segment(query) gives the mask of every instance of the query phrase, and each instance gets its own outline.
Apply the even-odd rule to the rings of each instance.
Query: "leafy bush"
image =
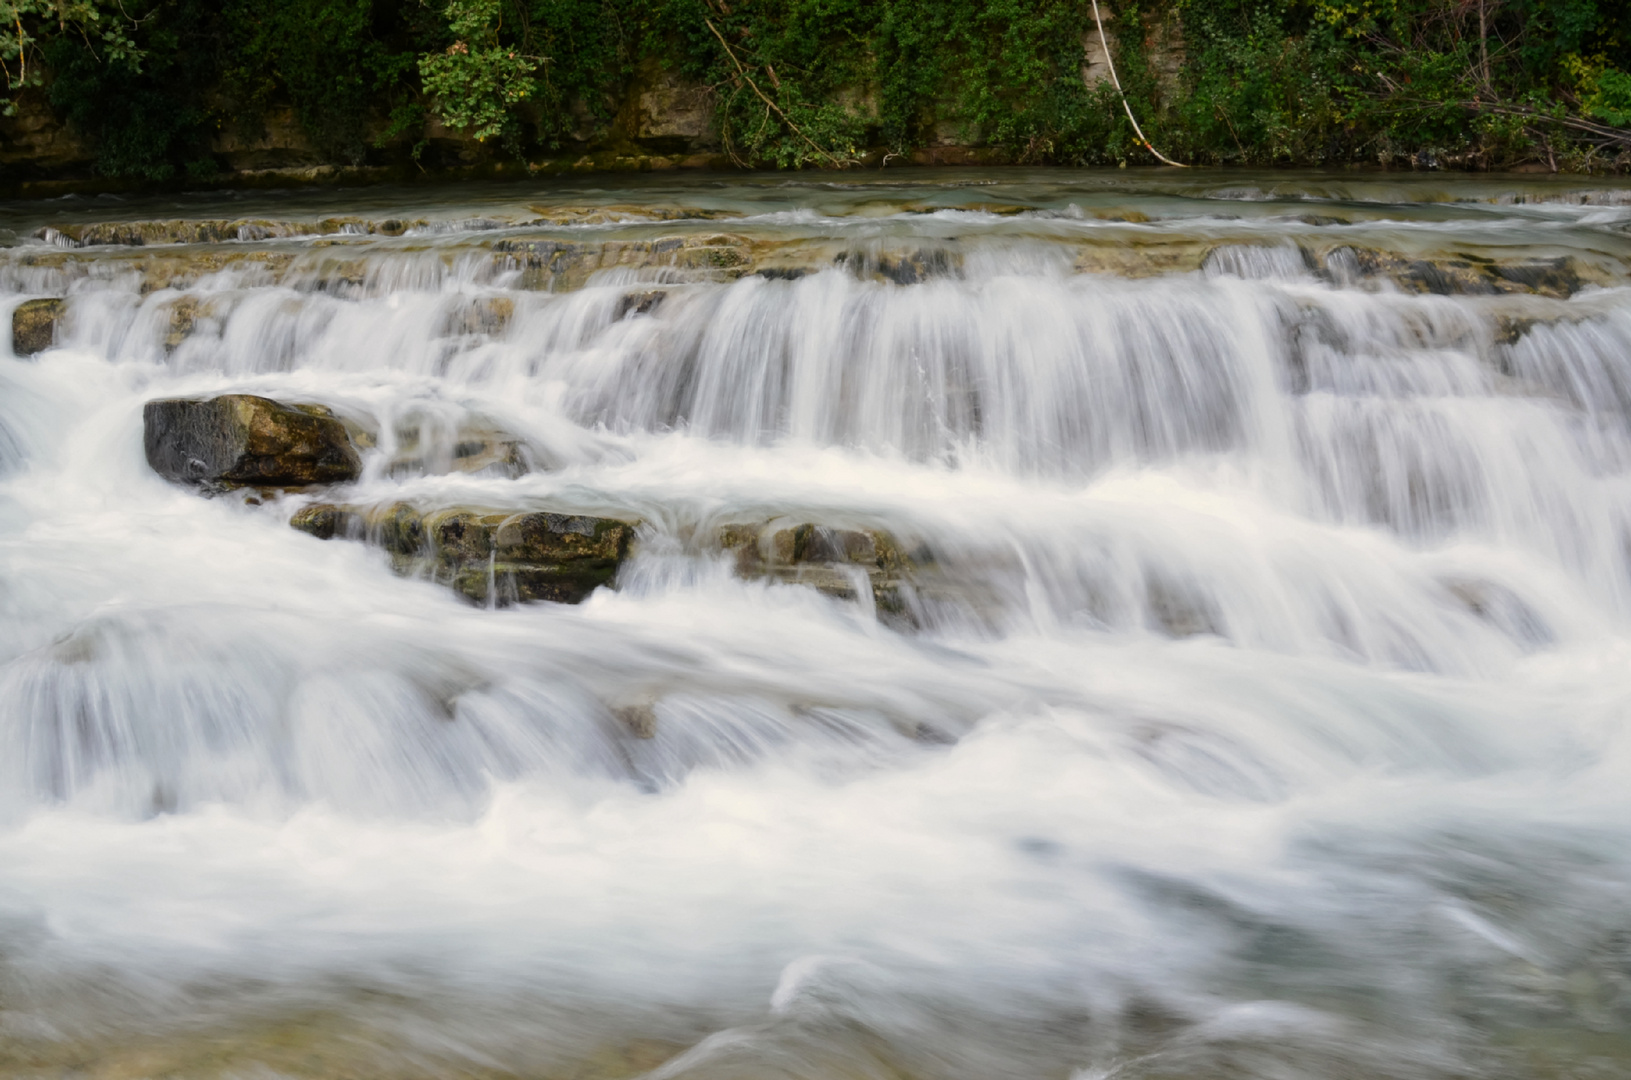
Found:
[[[47,68],[52,105],[95,140],[104,174],[154,179],[209,174],[209,138],[224,124],[254,129],[273,106],[289,105],[324,158],[349,165],[422,148],[425,116],[514,156],[622,140],[619,111],[633,89],[665,69],[710,89],[724,148],[743,165],[785,167],[843,165],[873,146],[897,156],[947,140],[984,148],[1001,160],[1074,164],[1154,161],[1127,124],[1121,93],[1083,80],[1084,45],[1096,32],[1090,0],[388,0],[2,0],[17,18],[0,32],[0,61],[12,90],[40,83]],[[1601,0],[1116,0],[1109,31],[1127,104],[1165,154],[1194,162],[1277,164],[1413,160],[1486,167],[1579,152],[1594,162],[1631,148],[1631,19],[1631,4]]]

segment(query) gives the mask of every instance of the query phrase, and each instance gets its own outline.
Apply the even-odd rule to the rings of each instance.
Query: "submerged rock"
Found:
[[[1537,294],[1565,300],[1579,290],[1583,284],[1580,266],[1571,257],[1505,262],[1465,253],[1452,257],[1413,258],[1395,253],[1359,247],[1339,247],[1326,254],[1327,273],[1339,280],[1356,277],[1386,278],[1406,292],[1441,295]]]
[[[25,301],[14,309],[12,320],[13,351],[18,357],[35,354],[51,347],[55,339],[55,327],[65,301],[57,298],[44,298]]]
[[[723,234],[694,235],[635,240],[609,240],[578,242],[549,239],[497,239],[490,249],[522,270],[519,283],[523,288],[549,291],[581,287],[595,272],[616,267],[638,269],[659,267],[688,272],[707,279],[732,280],[752,271],[755,264],[754,244],[745,237]]]
[[[500,605],[541,600],[576,604],[600,586],[610,584],[631,549],[635,525],[621,520],[540,511],[520,512],[464,507],[425,510],[400,502],[365,508],[327,504],[308,505],[293,516],[291,526],[324,540],[338,537],[360,540],[385,550],[398,574],[427,577],[445,584],[474,602]]]
[[[361,471],[360,460],[342,421],[323,406],[282,403],[254,395],[230,394],[208,399],[164,399],[148,402],[144,408],[144,446],[148,463],[157,473],[175,482],[211,487],[260,486],[285,487],[353,481]]]
[[[892,282],[898,285],[918,284],[932,279],[956,276],[961,270],[961,254],[955,250],[942,248],[925,248],[909,251],[894,251],[856,250],[840,252],[834,259],[835,265],[843,266],[862,279],[872,278]]]
[[[393,425],[394,447],[386,467],[387,474],[396,477],[458,473],[495,475],[514,478],[531,471],[537,463],[538,456],[525,440],[480,417],[466,415],[455,418],[411,411]]]
[[[717,538],[721,548],[734,554],[738,574],[747,579],[768,578],[794,584],[803,584],[840,599],[856,599],[868,592],[881,615],[905,616],[909,573],[915,564],[927,561],[927,554],[903,555],[900,544],[889,533],[878,530],[845,530],[809,523],[794,524],[783,521],[759,525],[726,525],[719,530]]]

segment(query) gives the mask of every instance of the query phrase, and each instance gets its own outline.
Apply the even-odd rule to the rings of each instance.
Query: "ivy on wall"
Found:
[[[1072,164],[1146,162],[1111,86],[1084,82],[1085,44],[1095,24],[1084,0],[380,0],[0,0],[0,53],[9,104],[31,88],[95,142],[105,175],[158,180],[211,174],[210,139],[229,124],[250,136],[274,107],[290,107],[321,156],[340,165],[395,160],[425,150],[427,117],[509,156],[539,156],[620,138],[617,113],[638,74],[662,68],[710,89],[724,150],[743,166],[842,166],[872,147],[896,156],[943,141],[985,146],[1007,161]],[[1631,5],[1619,0],[1114,0],[1110,32],[1127,101],[1166,154],[1194,163],[1311,164],[1370,160],[1489,167],[1536,159],[1566,168],[1631,163]]]

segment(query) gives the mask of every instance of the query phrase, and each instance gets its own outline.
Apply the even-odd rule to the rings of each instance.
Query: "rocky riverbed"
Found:
[[[902,171],[870,172],[171,197],[0,205],[0,323],[13,331],[0,381],[0,1072],[21,1076],[764,1077],[1477,1080],[1618,1076],[1631,1058],[1627,741],[1631,612],[1631,189],[1595,181],[1332,174]]]

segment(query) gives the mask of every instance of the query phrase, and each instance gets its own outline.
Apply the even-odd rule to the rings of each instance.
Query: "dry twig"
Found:
[[[726,40],[710,19],[704,22],[719,41],[744,82],[763,100],[770,109],[816,152],[841,168],[849,164],[846,160],[840,158],[823,148],[807,135],[799,126],[795,124],[771,98],[765,94],[753,80]]]

